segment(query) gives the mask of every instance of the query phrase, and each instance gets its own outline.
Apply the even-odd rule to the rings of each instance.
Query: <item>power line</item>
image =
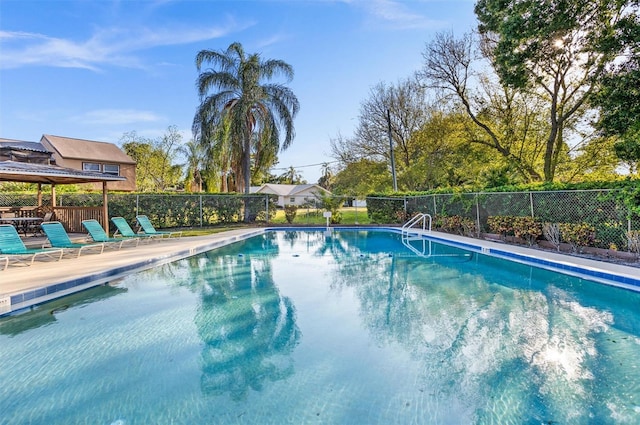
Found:
[[[292,166],[280,168],[271,168],[272,171],[279,170],[288,170],[292,168],[293,167],[294,169],[312,167],[320,166],[341,162],[339,161],[326,161],[328,162],[324,162],[315,164],[304,165],[298,166]]]

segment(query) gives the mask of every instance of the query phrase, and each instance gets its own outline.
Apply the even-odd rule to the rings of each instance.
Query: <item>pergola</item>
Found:
[[[125,177],[93,172],[87,172],[79,170],[51,165],[36,164],[10,161],[0,161],[0,181],[22,182],[31,183],[37,183],[38,187],[37,202],[39,207],[42,206],[42,192],[41,188],[42,184],[51,184],[51,189],[52,207],[56,208],[56,195],[55,186],[61,184],[76,184],[102,182],[103,194],[103,226],[108,233],[108,210],[107,183],[110,181],[126,181]]]

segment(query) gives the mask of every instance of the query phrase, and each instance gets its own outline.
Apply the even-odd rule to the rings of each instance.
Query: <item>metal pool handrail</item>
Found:
[[[427,231],[426,222],[427,217],[428,219],[428,231],[431,232],[432,224],[432,218],[430,214],[423,213],[419,213],[411,219],[404,224],[401,229],[402,236],[408,235],[410,229],[415,225],[421,222],[423,231]]]

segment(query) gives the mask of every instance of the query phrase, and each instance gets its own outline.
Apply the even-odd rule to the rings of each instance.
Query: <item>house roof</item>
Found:
[[[10,148],[29,151],[37,152],[50,153],[40,142],[35,142],[16,140],[10,139],[0,138],[0,148]]]
[[[323,191],[329,193],[327,190],[316,184],[303,184],[297,185],[279,184],[275,184],[267,183],[260,187],[256,192],[261,193],[270,192],[279,196],[291,196],[305,192],[312,188]]]
[[[50,135],[44,134],[41,140],[46,140],[62,158],[67,159],[93,160],[103,162],[107,161],[116,163],[127,164],[135,164],[134,160],[122,151],[119,147],[112,143],[102,142],[80,139]]]
[[[50,165],[36,164],[11,161],[0,161],[0,181],[26,182],[33,183],[58,184],[70,184],[96,182],[111,181],[126,181],[125,177],[93,172],[87,172],[74,169]]]

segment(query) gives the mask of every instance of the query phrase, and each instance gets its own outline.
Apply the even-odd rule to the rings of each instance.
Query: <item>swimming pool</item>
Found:
[[[41,423],[139,424],[202,423],[421,424],[502,423],[637,423],[640,417],[640,316],[637,311],[640,294],[435,243],[406,248],[399,234],[379,231],[276,231],[157,268],[41,306],[31,313],[0,319],[0,424]]]

